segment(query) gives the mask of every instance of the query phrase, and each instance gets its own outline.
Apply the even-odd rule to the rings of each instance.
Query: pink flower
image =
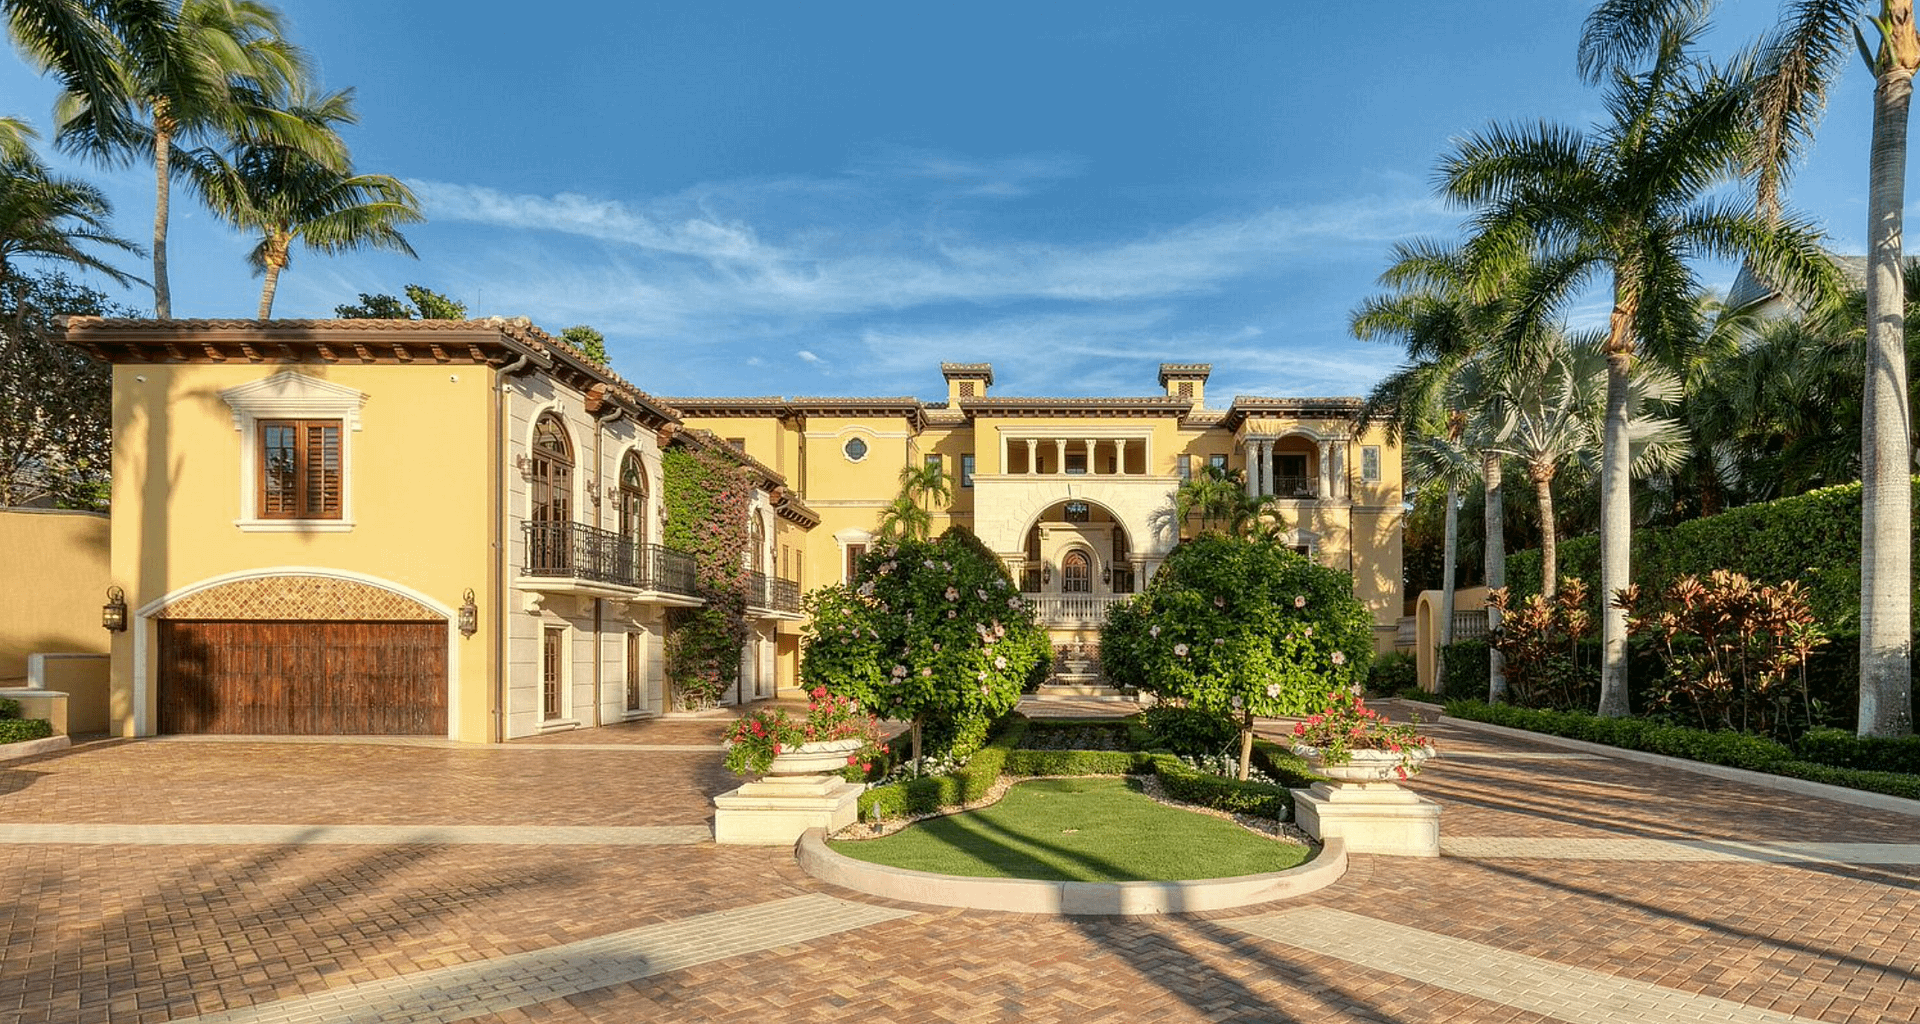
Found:
[[[1331,658],[1333,664],[1337,666],[1345,664],[1346,658],[1343,652],[1337,650],[1332,653]]]
[[[920,673],[923,678],[929,678],[932,674],[932,669],[929,667],[923,667],[920,672]]]
[[[996,669],[1005,670],[1008,666],[1008,660],[1003,656],[996,656],[994,663]]]
[[[957,601],[959,593],[956,588],[949,586],[944,593],[945,598],[948,602]]]
[[[858,759],[857,754],[850,754],[847,758],[847,762],[850,766],[858,763]]]
[[[897,678],[906,676],[908,671],[906,666],[897,663],[892,670],[892,675]]]
[[[1304,608],[1307,602],[1305,595],[1296,595],[1293,602],[1295,608]]]

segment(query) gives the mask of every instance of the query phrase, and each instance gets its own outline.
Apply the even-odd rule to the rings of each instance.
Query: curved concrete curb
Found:
[[[66,749],[72,745],[68,735],[57,735],[40,739],[4,744],[0,744],[0,762],[22,759],[51,753]]]
[[[1093,883],[949,876],[873,864],[847,857],[830,850],[821,828],[807,830],[796,845],[796,857],[803,871],[822,881],[872,895],[909,902],[980,910],[1067,915],[1139,915],[1223,910],[1297,896],[1327,887],[1344,875],[1348,863],[1343,841],[1328,839],[1317,857],[1298,867],[1273,873],[1194,881]]]

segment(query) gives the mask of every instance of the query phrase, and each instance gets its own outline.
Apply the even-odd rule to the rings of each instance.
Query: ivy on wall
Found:
[[[664,546],[694,555],[697,595],[706,601],[704,607],[670,611],[666,644],[666,671],[675,704],[688,709],[712,706],[722,693],[738,681],[740,656],[749,630],[746,617],[748,520],[753,485],[746,469],[719,451],[676,444],[663,451]]]

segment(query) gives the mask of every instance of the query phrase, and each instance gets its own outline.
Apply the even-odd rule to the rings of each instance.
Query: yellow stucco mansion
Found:
[[[608,724],[666,712],[674,703],[663,661],[676,609],[698,606],[691,557],[663,545],[662,454],[679,445],[723,455],[748,476],[748,635],[731,701],[771,695],[797,677],[801,592],[840,581],[868,544],[905,468],[936,460],[952,480],[952,498],[934,513],[934,531],[963,524],[1004,559],[1060,643],[1092,641],[1107,606],[1145,584],[1177,539],[1170,495],[1209,463],[1245,471],[1249,491],[1278,496],[1292,546],[1355,576],[1357,593],[1375,612],[1377,648],[1390,649],[1401,604],[1400,453],[1381,433],[1355,431],[1356,398],[1235,398],[1223,408],[1206,404],[1207,364],[1162,364],[1156,393],[1134,398],[1044,398],[995,395],[990,365],[944,363],[945,403],[906,398],[654,397],[524,321],[167,321],[73,318],[67,340],[113,363],[114,460],[109,578],[126,618],[110,643],[110,721],[113,732],[411,733],[482,742]]]

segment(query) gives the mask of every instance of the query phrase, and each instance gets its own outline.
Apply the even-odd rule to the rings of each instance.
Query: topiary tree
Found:
[[[858,563],[858,583],[819,588],[809,593],[801,677],[808,688],[823,687],[833,694],[852,698],[877,715],[912,722],[913,755],[917,764],[927,752],[965,758],[983,743],[992,720],[1012,710],[1032,673],[1045,671],[1051,656],[1048,638],[997,557],[964,530],[955,527],[934,541],[909,540],[870,552]]]
[[[1141,596],[1111,610],[1102,632],[1103,660],[1112,679],[1238,722],[1240,741],[1239,778],[1248,777],[1255,716],[1302,715],[1320,708],[1330,693],[1365,680],[1373,657],[1371,614],[1352,594],[1351,575],[1323,567],[1277,544],[1258,539],[1205,535],[1178,545]]]

